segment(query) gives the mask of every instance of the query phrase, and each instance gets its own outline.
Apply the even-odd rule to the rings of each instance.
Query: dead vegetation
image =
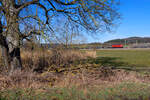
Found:
[[[65,87],[70,88],[74,86],[78,88],[83,89],[95,87],[101,88],[102,89],[106,87],[113,86],[120,84],[124,82],[143,83],[144,83],[148,84],[150,81],[150,76],[141,76],[138,74],[134,72],[130,72],[122,70],[113,70],[109,68],[105,68],[101,67],[103,68],[99,68],[87,69],[83,68],[67,72],[58,73],[52,72],[47,72],[49,71],[40,74],[27,71],[29,72],[22,71],[16,72],[12,75],[0,75],[0,90],[11,89],[19,88],[26,89],[24,88],[40,89],[44,90],[46,88],[50,88],[55,87],[61,88]]]
[[[93,58],[93,62],[96,57],[96,51],[89,51],[67,50],[60,50],[62,49],[57,50],[53,49],[55,50],[44,50],[38,51],[38,50],[33,52],[31,51],[24,51],[21,53],[22,61],[24,68],[22,71],[15,71],[12,75],[8,75],[5,71],[2,71],[0,75],[0,91],[11,90],[17,91],[14,89],[29,89],[36,90],[36,92],[39,92],[50,93],[46,90],[53,89],[60,89],[64,88],[71,89],[72,87],[76,87],[77,88],[77,92],[81,90],[83,90],[86,95],[89,89],[98,89],[98,91],[102,91],[106,88],[118,86],[119,84],[131,82],[131,83],[140,84],[148,84],[150,81],[150,76],[146,75],[142,76],[142,75],[136,72],[132,71],[128,71],[120,69],[112,69],[109,67],[94,63],[89,63],[86,61],[92,61]],[[7,91],[5,95],[7,95]],[[58,100],[60,99],[55,99]]]
[[[76,68],[76,64],[74,63],[80,62],[78,61],[83,60],[89,58],[95,58],[96,56],[96,51],[88,51],[84,52],[77,50],[71,50],[67,49],[69,50],[53,49],[55,50],[45,50],[30,52],[32,51],[24,51],[21,53],[22,61],[24,68],[24,69],[31,70],[38,72],[42,72],[46,70],[54,70],[52,71],[56,70],[56,71],[60,68],[66,68],[66,67],[68,68],[72,66],[75,66]]]

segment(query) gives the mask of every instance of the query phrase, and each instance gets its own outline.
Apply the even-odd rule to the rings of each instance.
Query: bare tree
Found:
[[[25,39],[29,40],[30,38],[33,34],[42,36],[42,34],[51,33],[57,24],[56,23],[62,24],[60,23],[55,21],[56,16],[57,17],[62,18],[62,19],[67,17],[68,18],[73,22],[74,22],[82,27],[86,28],[88,30],[95,30],[95,31],[99,29],[102,30],[110,30],[110,29],[114,24],[119,17],[119,15],[116,8],[117,8],[117,4],[116,0],[0,0],[0,15],[2,16],[0,20],[0,44],[2,48],[5,64],[5,66],[7,66],[13,71],[17,69],[21,69],[22,67],[20,54],[20,50],[21,42]]]
[[[75,23],[73,22],[69,19],[64,19],[58,22],[60,22],[63,24],[56,26],[55,31],[54,29],[55,33],[55,40],[57,43],[65,45],[65,48],[67,48],[74,43],[75,43],[75,39],[76,41],[78,37],[79,40],[80,34],[80,33],[78,29],[79,26]]]

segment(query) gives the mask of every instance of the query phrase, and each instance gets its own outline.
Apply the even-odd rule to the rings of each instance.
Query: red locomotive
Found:
[[[123,48],[123,45],[121,44],[117,45],[112,45],[112,48]]]

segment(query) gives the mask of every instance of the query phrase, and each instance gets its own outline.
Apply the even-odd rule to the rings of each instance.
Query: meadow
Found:
[[[150,70],[150,49],[113,49],[111,50],[97,50],[97,60],[99,60],[103,66],[110,66],[114,68],[128,69],[142,71],[146,70],[144,71],[150,71],[149,68]]]
[[[0,78],[0,100],[150,100],[150,88],[149,84],[150,80],[149,68],[150,62],[150,49],[120,49],[98,50],[57,50],[59,49],[51,51],[52,50],[32,51],[34,52],[28,51],[24,51],[21,53],[22,61],[24,67],[23,71],[15,72],[11,76],[1,69]]]

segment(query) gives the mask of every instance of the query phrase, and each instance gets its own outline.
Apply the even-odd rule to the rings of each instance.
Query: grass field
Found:
[[[97,50],[97,63],[101,63],[104,66],[109,66],[119,68],[119,67],[124,68],[131,68],[135,69],[133,68],[142,69],[149,69],[150,67],[150,49],[124,49],[126,50],[122,49],[124,50],[116,49],[117,50],[112,49],[110,50]]]

